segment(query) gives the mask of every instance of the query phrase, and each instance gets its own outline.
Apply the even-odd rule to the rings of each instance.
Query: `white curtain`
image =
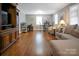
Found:
[[[79,23],[78,10],[79,5],[78,4],[76,5],[71,6],[69,10],[70,10],[70,25],[74,25]]]
[[[54,16],[54,20],[55,24],[58,24],[58,14],[55,14]]]

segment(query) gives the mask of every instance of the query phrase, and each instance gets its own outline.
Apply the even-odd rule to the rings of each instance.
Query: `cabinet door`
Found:
[[[19,29],[17,27],[16,32],[16,39],[19,39]]]
[[[9,34],[10,35],[9,33],[4,33],[2,36],[2,44],[3,48],[4,48],[9,45],[10,41],[9,43],[10,38]]]
[[[0,4],[0,31],[1,29],[1,2]]]
[[[16,30],[12,30],[11,34],[12,36],[12,41],[16,40]]]
[[[2,48],[2,38],[0,34],[0,51]]]

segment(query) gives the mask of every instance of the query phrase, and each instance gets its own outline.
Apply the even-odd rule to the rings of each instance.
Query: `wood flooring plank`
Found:
[[[20,34],[19,40],[17,40],[15,44],[14,44],[5,51],[2,55],[3,56],[49,56],[53,55],[53,52],[51,47],[49,43],[48,42],[49,40],[53,40],[54,38],[54,37],[50,35],[46,32],[40,31],[32,31],[34,32],[29,32]]]

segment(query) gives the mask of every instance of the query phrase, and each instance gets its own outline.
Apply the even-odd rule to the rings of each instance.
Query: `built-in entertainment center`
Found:
[[[11,5],[12,4],[5,3],[3,4],[2,5],[1,15],[2,17],[2,25],[1,23],[2,30],[5,30],[6,29],[15,27],[16,23],[12,23],[12,22],[13,18],[12,20],[13,16],[15,18],[17,16],[13,14],[15,13],[17,12],[16,11],[16,7]],[[14,20],[15,20],[16,19],[14,19]],[[13,13],[13,12],[14,12],[14,13]]]
[[[17,23],[19,22],[16,22],[20,20],[16,18],[18,17],[16,16],[19,16],[19,12],[17,8],[16,9],[16,4],[8,3],[0,3],[0,53],[1,55],[4,51],[5,53],[5,50],[9,48],[15,41],[16,43],[16,41],[18,38],[19,33],[18,29],[19,25]]]

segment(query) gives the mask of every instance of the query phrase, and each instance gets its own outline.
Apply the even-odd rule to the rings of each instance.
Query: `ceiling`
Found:
[[[22,3],[18,4],[18,6],[21,11],[22,9],[24,13],[27,14],[54,14],[54,13],[68,5],[70,4],[68,3]]]

